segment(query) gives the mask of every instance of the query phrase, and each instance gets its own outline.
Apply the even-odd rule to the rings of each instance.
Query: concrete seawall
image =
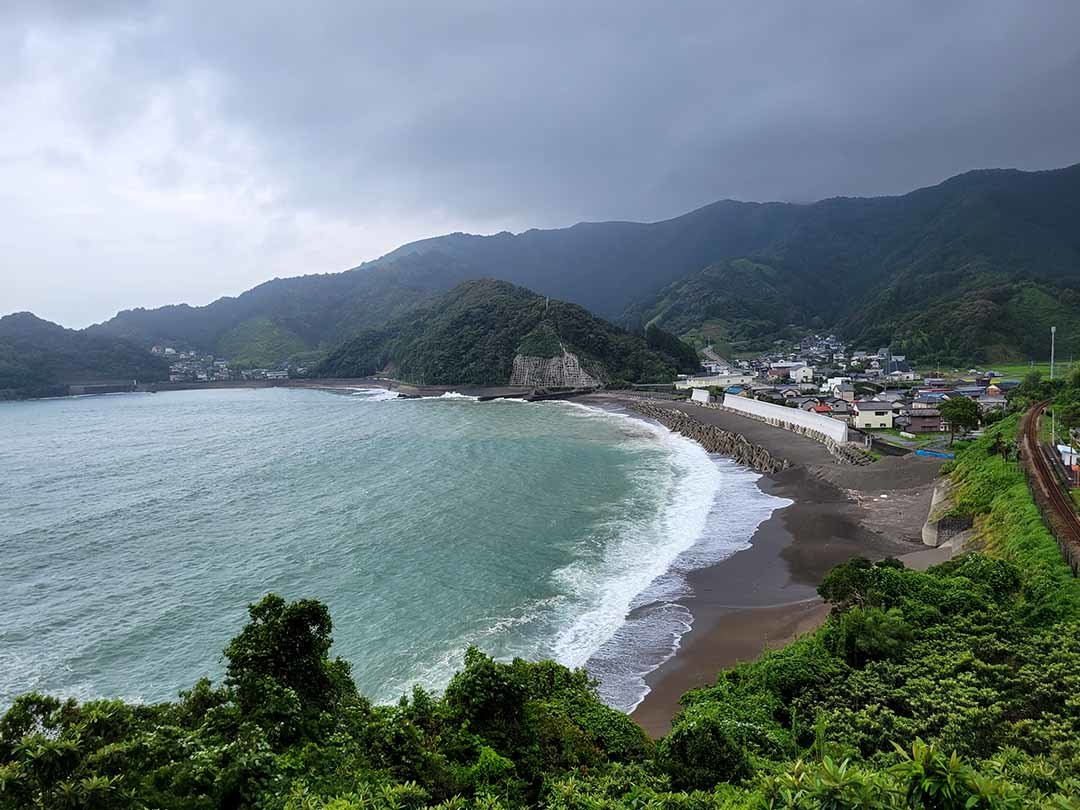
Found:
[[[791,466],[788,460],[775,456],[768,450],[752,443],[740,434],[702,423],[681,411],[662,407],[649,402],[638,401],[627,404],[629,409],[654,420],[674,431],[699,443],[709,452],[725,455],[750,468],[766,474],[778,472]]]

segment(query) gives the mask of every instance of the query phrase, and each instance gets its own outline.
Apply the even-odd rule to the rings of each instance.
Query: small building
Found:
[[[910,409],[903,411],[901,415],[894,420],[894,426],[901,427],[908,432],[916,434],[942,432],[947,428],[941,417],[940,411],[933,408],[925,408],[921,409]]]
[[[791,379],[797,383],[812,383],[815,375],[815,369],[811,366],[803,366],[792,371],[790,374]]]
[[[855,391],[854,386],[849,383],[842,383],[834,387],[833,391],[833,395],[837,398],[845,401],[851,403],[855,402]]]
[[[887,429],[893,427],[894,419],[893,403],[877,400],[855,401],[854,406],[855,411],[854,426],[860,429]]]
[[[851,403],[846,400],[840,399],[836,399],[828,403],[832,411],[831,416],[837,418],[846,419],[852,415],[854,409]]]
[[[916,410],[921,409],[935,409],[939,407],[941,403],[949,398],[949,397],[942,393],[922,393],[912,401],[911,408]]]
[[[725,375],[697,376],[680,379],[675,382],[676,389],[685,390],[696,388],[725,388],[736,385],[750,385],[754,380],[754,376],[746,374],[729,374]]]
[[[995,395],[985,394],[976,399],[981,413],[987,413],[997,411],[1004,411],[1007,406],[1007,401],[1005,397],[1000,395]]]
[[[675,388],[685,391],[694,388],[727,388],[731,386],[747,386],[754,381],[754,376],[749,374],[718,374],[705,377],[686,377],[675,381]]]

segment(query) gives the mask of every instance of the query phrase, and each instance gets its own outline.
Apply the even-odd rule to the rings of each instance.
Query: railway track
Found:
[[[1072,500],[1063,489],[1039,438],[1039,421],[1050,400],[1046,400],[1036,404],[1025,413],[1021,425],[1021,454],[1027,468],[1029,485],[1046,522],[1057,540],[1063,555],[1075,575],[1080,574],[1080,519]]]

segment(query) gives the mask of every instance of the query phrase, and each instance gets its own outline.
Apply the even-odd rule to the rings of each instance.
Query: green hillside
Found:
[[[544,357],[557,357],[564,350],[576,354],[589,372],[611,383],[673,380],[680,367],[692,369],[697,363],[693,351],[670,335],[654,328],[647,338],[629,333],[590,314],[583,307],[549,299],[504,281],[482,280],[462,283],[422,309],[378,329],[365,330],[335,349],[317,369],[322,377],[364,377],[389,367],[398,378],[422,384],[462,384],[499,385],[508,383],[516,354]]]
[[[222,336],[217,342],[216,354],[228,357],[235,366],[243,368],[275,366],[293,356],[306,351],[308,346],[301,338],[267,317],[258,317],[245,321]]]
[[[66,394],[70,384],[146,381],[160,381],[168,378],[168,364],[130,341],[105,335],[92,335],[64,328],[25,312],[0,317],[0,399]]]
[[[330,348],[362,329],[379,327],[467,279],[499,278],[581,306],[636,329],[652,321],[685,335],[722,336],[746,344],[808,328],[834,329],[866,346],[891,343],[926,362],[1020,358],[1045,354],[1034,329],[1056,319],[1062,351],[1080,354],[1080,330],[1074,316],[1080,284],[1080,165],[1045,172],[976,171],[898,197],[830,199],[807,205],[721,201],[673,219],[654,223],[582,223],[569,228],[478,236],[457,233],[412,243],[345,273],[272,280],[235,298],[224,298],[204,307],[177,306],[124,312],[90,331],[130,338],[146,345],[163,342],[213,351],[225,335],[251,319],[267,319],[311,348]]]

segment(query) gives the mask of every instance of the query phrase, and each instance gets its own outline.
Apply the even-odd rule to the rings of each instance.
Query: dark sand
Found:
[[[885,458],[865,468],[839,464],[822,445],[810,439],[738,415],[685,403],[669,404],[703,422],[736,432],[796,466],[759,480],[762,491],[791,500],[791,505],[776,511],[757,528],[749,548],[716,565],[689,574],[693,596],[683,601],[694,617],[693,627],[683,638],[679,653],[646,678],[651,691],[632,715],[653,737],[667,732],[685,691],[713,683],[719,670],[756,657],[818,627],[829,611],[817,595],[815,589],[828,569],[856,555],[876,559],[901,555],[914,567],[924,567],[945,557],[939,550],[926,550],[920,539],[940,461],[912,456]],[[619,405],[618,394],[590,398],[600,405]]]

